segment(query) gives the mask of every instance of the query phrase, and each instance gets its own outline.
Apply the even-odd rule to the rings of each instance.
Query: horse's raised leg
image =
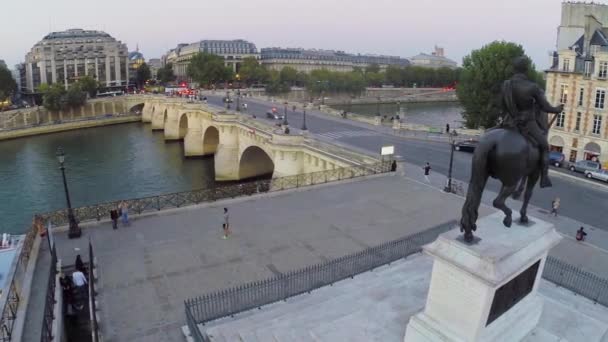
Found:
[[[527,177],[527,183],[522,206],[520,210],[520,223],[528,223],[527,208],[535,186],[540,176],[540,172],[536,171]]]
[[[502,210],[505,216],[503,223],[506,227],[510,227],[512,222],[512,210],[506,206],[505,202],[508,197],[515,191],[517,185],[517,184],[506,186],[503,184],[501,188],[500,192],[496,198],[493,202],[493,206],[498,209]]]

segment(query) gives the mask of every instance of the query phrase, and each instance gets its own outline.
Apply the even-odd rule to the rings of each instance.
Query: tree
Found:
[[[64,86],[59,83],[50,84],[42,84],[38,87],[38,91],[43,94],[43,106],[47,109],[51,111],[59,111],[65,107],[65,96],[66,92]]]
[[[137,68],[135,77],[137,85],[141,88],[145,83],[145,82],[151,78],[151,72],[149,66],[145,63],[143,63]]]
[[[83,105],[86,103],[86,99],[87,93],[81,88],[81,84],[77,83],[72,84],[69,88],[65,94],[65,98],[64,102],[66,106],[71,107],[78,107]]]
[[[99,88],[99,85],[97,81],[90,76],[85,76],[80,78],[77,82],[81,90],[89,94],[90,97],[92,98],[96,97],[97,92]]]
[[[4,66],[0,66],[0,102],[5,100],[9,97],[15,92],[17,91],[17,85],[15,81],[12,76],[11,72],[6,68]]]
[[[159,68],[157,72],[157,79],[162,83],[167,83],[175,80],[175,76],[173,72],[172,65],[172,63],[168,63],[163,67]]]
[[[403,69],[397,66],[391,66],[393,65],[386,67],[385,74],[385,81],[387,84],[391,84],[398,87],[403,85],[404,80],[403,77],[404,76]]]
[[[365,68],[365,73],[379,73],[380,71],[380,66],[377,64],[373,63],[369,65]]]
[[[240,79],[244,82],[249,85],[257,83],[263,83],[267,81],[268,77],[268,72],[265,67],[260,64],[256,58],[252,57],[247,57],[242,60],[239,72]]]
[[[291,67],[287,66],[281,69],[280,74],[280,81],[285,84],[289,86],[291,86],[295,85],[298,79],[298,74],[297,70]]]
[[[202,85],[206,85],[222,81],[228,81],[231,77],[231,70],[224,66],[224,60],[219,56],[203,52],[195,54],[190,61],[190,63],[187,68],[187,75],[193,79],[196,82]]]
[[[466,122],[467,127],[476,128],[481,127],[491,127],[496,125],[501,111],[500,98],[501,83],[513,75],[512,62],[515,57],[526,55],[522,46],[511,42],[496,41],[473,51],[463,59],[463,65],[457,87],[457,95],[464,109],[463,116]],[[537,80],[538,74],[530,61],[529,76],[530,80]]]

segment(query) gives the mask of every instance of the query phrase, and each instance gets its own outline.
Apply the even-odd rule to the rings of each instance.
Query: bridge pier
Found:
[[[205,155],[204,152],[203,140],[202,131],[200,128],[189,128],[184,138],[184,154],[186,157],[197,156],[201,156]]]
[[[240,155],[238,140],[235,127],[220,127],[219,142],[214,157],[215,179],[219,181],[239,180],[239,153]],[[208,136],[203,138],[203,152],[211,153],[209,143],[205,151],[205,142],[210,140]],[[210,135],[211,128],[208,128],[204,135]]]
[[[142,122],[147,123],[151,122],[152,121],[153,109],[155,108],[155,104],[154,103],[146,102],[142,111]]]
[[[167,110],[168,109],[164,106],[161,107],[156,109],[159,109],[153,113],[151,124],[152,122],[152,130],[163,130],[164,128],[164,117]]]
[[[181,139],[180,135],[179,118],[175,113],[167,114],[167,118],[164,124],[164,136],[166,141],[177,140]]]

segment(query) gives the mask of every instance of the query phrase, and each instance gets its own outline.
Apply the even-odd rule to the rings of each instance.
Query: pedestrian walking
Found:
[[[110,211],[110,215],[112,223],[112,225],[113,229],[117,229],[117,224],[119,216],[118,212],[119,211],[115,208]]]
[[[584,230],[584,228],[582,225],[579,230],[577,230],[576,236],[576,240],[579,241],[584,241],[587,234]]]
[[[556,216],[557,218],[557,213],[560,206],[560,199],[561,198],[557,197],[552,201],[551,206],[551,210],[550,214],[553,214],[555,218]]]
[[[449,134],[450,132],[450,125],[448,124],[446,124],[446,134]]]
[[[120,213],[123,225],[126,226],[129,224],[128,213],[128,206],[124,201],[120,203],[120,208],[119,206],[120,212]]]
[[[222,238],[225,239],[227,239],[231,234],[229,223],[229,216],[228,209],[226,208],[224,208],[223,221],[223,228],[224,234]]]
[[[86,272],[86,267],[85,269],[84,263],[81,258],[80,254],[78,254],[75,260],[75,266],[76,270],[77,270],[84,273]]]
[[[423,169],[424,170],[424,174],[425,180],[427,183],[431,183],[429,178],[431,167],[429,163],[430,162],[426,162],[426,163]]]

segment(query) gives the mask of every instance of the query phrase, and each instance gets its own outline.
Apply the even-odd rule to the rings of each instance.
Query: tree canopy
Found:
[[[159,68],[157,72],[157,80],[161,82],[162,83],[167,83],[175,80],[175,76],[173,72],[172,65],[172,63],[168,63],[163,67]]]
[[[229,81],[232,77],[232,72],[229,68],[225,67],[223,58],[219,56],[203,52],[195,54],[190,61],[190,63],[187,68],[187,75],[196,82],[202,85],[208,85],[223,81]]]
[[[502,82],[513,75],[512,61],[519,56],[526,56],[522,46],[514,43],[502,41],[496,41],[484,46],[480,49],[473,51],[463,59],[463,65],[457,88],[457,95],[464,109],[463,116],[466,122],[466,126],[471,128],[486,127],[492,127],[496,124],[501,113],[500,98],[499,98]],[[534,65],[530,62],[528,78],[537,81],[543,77],[535,69]]]
[[[137,68],[135,78],[137,85],[141,88],[145,83],[145,82],[151,78],[151,71],[149,67],[146,63],[143,63]]]
[[[92,98],[96,97],[97,92],[99,88],[99,84],[98,83],[95,79],[90,76],[84,76],[79,79],[78,82],[80,89],[85,92]]]
[[[78,107],[84,105],[87,99],[87,91],[90,94],[92,84],[88,78],[84,77],[75,82],[70,85],[66,92],[64,85],[60,83],[48,84],[42,84],[38,87],[38,91],[42,93],[43,101],[43,105],[47,110],[56,111],[72,107]],[[97,88],[97,83],[93,80],[95,87],[95,92]]]
[[[16,82],[13,78],[11,72],[5,67],[0,65],[0,101],[3,101],[9,97],[15,92],[17,91],[17,86]]]
[[[242,60],[239,72],[240,79],[245,83],[249,85],[259,83],[264,83],[268,81],[269,74],[266,68],[260,64],[256,58],[252,57],[247,57]]]

